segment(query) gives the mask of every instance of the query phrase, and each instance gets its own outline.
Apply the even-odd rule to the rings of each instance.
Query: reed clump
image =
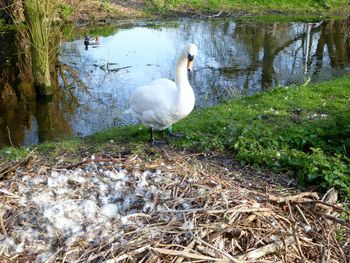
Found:
[[[52,52],[51,44],[52,45],[51,39],[53,34],[53,28],[52,28],[54,20],[57,19],[59,8],[64,1],[42,0],[25,0],[23,3],[24,6],[25,20],[28,27],[32,49],[31,56],[32,54],[32,65],[34,81],[41,95],[48,95],[52,94],[50,72],[50,64],[51,60],[50,55]]]

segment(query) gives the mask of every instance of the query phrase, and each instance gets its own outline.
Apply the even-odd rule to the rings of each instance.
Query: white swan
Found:
[[[194,44],[187,44],[180,54],[175,67],[175,82],[164,78],[155,80],[147,85],[136,88],[130,95],[130,109],[126,112],[131,113],[146,126],[150,127],[151,135],[151,143],[154,142],[153,130],[163,130],[167,128],[171,128],[171,125],[186,117],[194,108],[195,98],[193,90],[188,80],[187,71],[192,70],[192,63],[198,52],[198,47]]]

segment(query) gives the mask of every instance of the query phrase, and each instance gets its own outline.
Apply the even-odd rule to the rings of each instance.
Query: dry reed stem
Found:
[[[111,234],[110,238],[97,245],[83,241],[71,247],[60,246],[50,260],[64,262],[69,262],[73,259],[77,262],[103,262],[107,263],[122,262],[174,262],[178,263],[191,261],[206,262],[274,262],[278,261],[291,262],[299,261],[310,262],[345,262],[349,260],[349,252],[345,246],[349,243],[350,231],[349,222],[339,218],[328,212],[346,213],[339,204],[329,203],[319,198],[318,193],[310,192],[285,191],[283,195],[279,194],[272,188],[265,188],[264,191],[247,189],[235,180],[236,172],[227,170],[217,165],[199,162],[195,155],[183,154],[178,156],[165,151],[164,158],[152,161],[146,161],[136,155],[125,158],[107,158],[102,156],[59,167],[45,167],[36,160],[29,168],[16,164],[10,168],[14,174],[9,183],[0,181],[0,209],[4,208],[5,213],[0,218],[0,237],[10,235],[20,225],[32,223],[20,221],[18,215],[31,209],[35,211],[35,207],[24,208],[18,203],[20,198],[17,183],[25,175],[45,175],[49,169],[60,171],[82,167],[94,163],[104,162],[111,171],[118,165],[129,171],[143,171],[149,169],[160,169],[174,178],[180,178],[169,183],[158,183],[159,192],[171,191],[171,196],[165,199],[160,196],[153,196],[154,208],[146,212],[140,209],[135,213],[125,216],[132,224],[120,229],[123,239],[122,243],[118,238],[117,232]],[[16,261],[16,255],[6,256],[6,248],[0,245],[0,259]],[[323,213],[315,206],[316,202],[326,207],[327,214]],[[336,239],[340,230],[345,240],[340,242]],[[84,190],[93,191],[93,187],[87,184]],[[78,189],[75,198],[81,198]],[[82,186],[76,184],[77,189]]]

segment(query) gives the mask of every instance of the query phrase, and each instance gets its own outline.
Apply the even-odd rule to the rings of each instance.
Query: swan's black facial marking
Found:
[[[189,61],[193,61],[194,59],[194,55],[190,55],[189,52],[187,57]]]

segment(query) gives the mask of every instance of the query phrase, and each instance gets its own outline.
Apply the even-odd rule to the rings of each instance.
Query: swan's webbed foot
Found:
[[[167,144],[167,141],[156,141],[154,137],[154,132],[152,126],[150,129],[150,134],[151,136],[150,141],[150,145],[153,146],[163,145]]]
[[[151,134],[150,140],[150,144],[153,146],[155,142],[154,138],[154,134],[153,129],[154,128],[150,127],[150,136]]]
[[[172,130],[172,126],[169,126],[167,130],[167,133],[168,137],[173,138],[179,138],[183,137],[183,133],[179,132],[174,133]]]
[[[177,132],[169,134],[169,137],[172,138],[182,138],[183,137],[183,133],[179,132]]]
[[[168,144],[168,141],[167,140],[161,141],[156,141],[154,138],[154,131],[152,127],[151,126],[150,131],[151,136],[150,141],[149,140],[151,146],[158,146]]]
[[[156,140],[150,143],[152,144],[149,145],[154,146],[161,146],[169,144],[168,143],[168,141],[164,140],[165,141]]]

